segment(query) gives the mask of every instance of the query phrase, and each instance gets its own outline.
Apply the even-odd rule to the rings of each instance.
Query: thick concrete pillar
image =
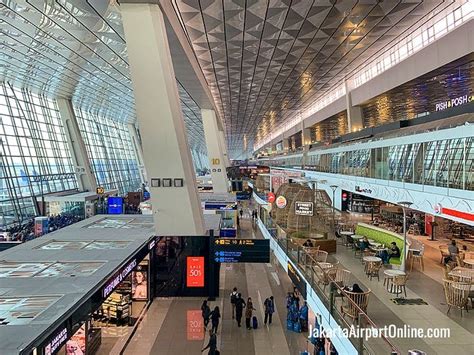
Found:
[[[358,131],[363,128],[362,109],[360,106],[352,106],[352,97],[351,93],[350,88],[347,81],[345,81],[346,97],[346,106],[348,125],[348,133]]]
[[[61,120],[65,129],[65,131],[67,142],[71,155],[77,177],[78,187],[80,191],[88,191],[95,192],[97,187],[97,182],[91,167],[84,141],[80,131],[76,116],[73,109],[71,101],[67,99],[57,99],[57,102]]]
[[[228,182],[225,162],[226,158],[223,153],[223,149],[221,149],[221,140],[217,124],[216,116],[214,110],[202,109],[201,111],[204,130],[209,162],[210,163],[211,175],[213,187],[213,191],[217,193],[223,193],[228,192],[229,187]]]
[[[174,70],[171,59],[163,15],[158,5],[152,4],[127,2],[122,0],[120,5],[126,41],[138,121],[140,126],[145,164],[149,181],[156,233],[163,236],[184,235],[203,235],[205,231],[202,209],[197,189],[195,174],[180,105]],[[184,186],[179,187],[181,180]]]
[[[147,181],[147,177],[144,160],[143,155],[143,151],[141,143],[138,134],[137,130],[134,124],[129,124],[128,127],[130,134],[131,139],[137,159],[141,176],[143,182]]]
[[[220,145],[221,149],[223,153],[224,159],[224,163],[226,167],[226,168],[231,166],[230,160],[228,156],[228,151],[225,136],[224,131],[219,130],[218,132]]]

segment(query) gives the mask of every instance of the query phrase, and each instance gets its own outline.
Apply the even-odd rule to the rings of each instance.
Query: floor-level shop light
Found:
[[[404,234],[403,248],[402,263],[401,268],[402,266],[402,271],[406,272],[406,258],[408,254],[407,251],[407,242],[406,217],[406,209],[411,207],[410,206],[414,203],[407,201],[401,201],[396,203],[401,206],[403,211],[403,236]]]

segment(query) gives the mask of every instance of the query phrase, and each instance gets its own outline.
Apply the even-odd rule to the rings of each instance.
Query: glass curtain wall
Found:
[[[6,83],[0,83],[0,226],[6,227],[15,223],[20,223],[30,219],[38,213],[36,201],[40,201],[42,195],[61,191],[77,189],[77,182],[64,130],[55,101],[42,96],[37,95],[25,90],[19,90]]]
[[[75,112],[81,133],[83,137],[89,159],[98,184],[107,190],[114,189],[118,189],[120,194],[124,194],[131,191],[135,191],[141,187],[141,176],[136,155],[127,124],[120,122],[88,112],[79,108],[73,107]]]

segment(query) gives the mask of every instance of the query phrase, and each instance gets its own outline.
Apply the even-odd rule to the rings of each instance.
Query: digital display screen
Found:
[[[261,263],[270,263],[270,241],[265,239],[255,240],[257,239],[231,239],[221,238],[214,241],[214,261],[218,263],[236,263],[240,262]]]
[[[123,198],[121,197],[109,197],[108,200],[108,214],[122,214],[123,212]]]
[[[187,278],[186,277],[187,282],[186,283],[187,287],[204,287],[204,264],[205,260],[204,257],[200,257],[188,256],[187,259],[187,266],[186,270]]]
[[[300,275],[298,271],[294,268],[292,264],[288,262],[288,275],[294,285],[298,290],[301,294],[304,299],[308,298],[307,297],[307,286],[305,281]]]

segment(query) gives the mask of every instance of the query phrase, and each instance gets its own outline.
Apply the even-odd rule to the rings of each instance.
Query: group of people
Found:
[[[390,247],[389,249],[383,249],[376,254],[377,256],[381,258],[384,264],[388,264],[390,260],[390,258],[395,257],[399,257],[401,256],[401,252],[399,248],[396,243],[397,242],[391,242]],[[365,235],[358,243],[355,247],[359,249],[363,252],[369,249],[370,244],[368,239]]]
[[[308,325],[309,309],[306,301],[304,301],[300,308],[300,298],[298,290],[294,288],[293,292],[289,292],[286,299],[287,315],[287,329],[297,332],[304,332],[308,330]]]
[[[12,227],[7,230],[10,234],[10,239],[14,241],[18,241],[25,242],[36,238],[34,230],[35,223],[33,218],[26,223]],[[48,232],[52,232],[72,224],[78,222],[84,218],[71,214],[64,213],[48,217]]]
[[[456,240],[453,239],[448,247],[448,250],[449,256],[445,257],[444,259],[444,263],[445,265],[453,262],[456,262],[456,256],[458,256],[460,252],[460,251],[457,245]],[[463,251],[467,251],[467,246],[463,245]]]

